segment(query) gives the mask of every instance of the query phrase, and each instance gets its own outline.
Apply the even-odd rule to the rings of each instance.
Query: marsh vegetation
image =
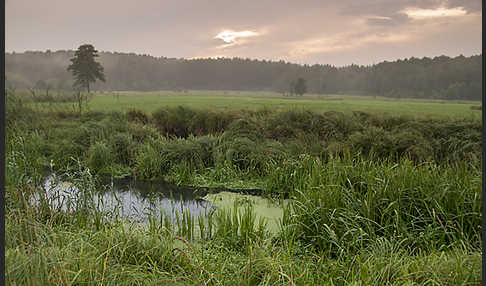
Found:
[[[10,285],[137,285],[141,284],[208,285],[479,285],[481,281],[481,121],[467,112],[460,116],[423,115],[370,113],[356,110],[347,112],[273,107],[249,109],[153,105],[149,100],[146,108],[98,110],[94,107],[81,113],[62,102],[34,102],[16,93],[8,93],[7,101],[6,279]],[[148,216],[145,223],[135,222],[100,207],[98,195],[110,188],[105,179],[126,178],[149,181],[162,180],[180,186],[258,190],[271,204],[261,206],[252,196],[239,196],[209,214],[195,216],[184,210],[174,220],[157,212]],[[67,208],[61,208],[49,198],[43,185],[46,169],[75,188],[79,194]],[[216,193],[207,198],[217,204],[218,197]],[[258,215],[258,208],[264,209],[267,215]],[[92,100],[106,100],[97,96]]]

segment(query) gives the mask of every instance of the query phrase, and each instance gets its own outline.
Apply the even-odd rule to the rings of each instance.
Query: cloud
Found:
[[[379,16],[372,16],[368,17],[368,19],[381,20],[392,20],[392,18],[391,17]]]
[[[426,9],[414,8],[410,7],[412,8],[407,8],[401,11],[401,13],[405,14],[409,17],[413,19],[422,19],[440,17],[447,17],[462,16],[467,14],[467,11],[462,7],[449,8],[441,7],[434,9]]]
[[[206,0],[195,1],[191,0],[144,0],[142,4],[133,1],[108,0],[102,1],[88,0],[81,2],[58,0],[31,1],[27,0],[7,0],[6,11],[6,51],[73,49],[88,40],[99,50],[143,53],[158,56],[181,58],[191,58],[199,56],[220,56],[297,61],[301,63],[348,64],[352,62],[365,64],[375,61],[404,57],[443,54],[454,56],[460,52],[465,55],[480,52],[481,26],[481,0],[369,0],[365,1],[347,0],[333,1],[311,0],[302,1],[288,0],[248,0],[244,1]],[[455,17],[431,16],[419,20],[417,15],[426,11],[434,11],[440,8],[467,14]]]
[[[367,45],[374,44],[381,44],[405,42],[405,41],[409,40],[410,36],[406,34],[386,33],[369,34],[349,33],[344,34],[331,37],[320,37],[292,43],[289,52],[289,57],[299,57],[311,54],[320,54],[340,51],[339,52],[354,50]]]
[[[217,34],[214,38],[214,39],[218,39],[224,41],[222,42],[226,43],[215,48],[219,49],[223,49],[237,45],[241,45],[247,43],[245,39],[261,35],[264,33],[249,30],[239,31],[227,30],[223,30],[223,31]]]
[[[385,26],[389,27],[404,24],[409,21],[408,17],[406,15],[402,14],[392,14],[394,15],[386,16],[372,16],[366,17],[366,24],[373,26]]]
[[[238,38],[244,38],[251,37],[259,35],[257,32],[251,31],[240,31],[238,32],[230,30],[224,30],[215,36],[215,39],[220,39],[224,41],[226,43],[235,43]]]

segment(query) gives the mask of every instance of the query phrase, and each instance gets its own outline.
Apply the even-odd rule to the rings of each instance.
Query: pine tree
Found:
[[[100,63],[95,61],[95,57],[98,57],[98,52],[93,46],[89,44],[85,44],[80,46],[75,52],[75,57],[69,60],[73,63],[66,70],[71,71],[75,79],[74,87],[86,88],[88,93],[90,92],[90,83],[94,83],[98,79],[105,82],[104,68],[102,67]]]

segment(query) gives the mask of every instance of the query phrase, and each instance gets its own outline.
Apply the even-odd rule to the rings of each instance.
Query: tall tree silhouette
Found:
[[[75,57],[69,60],[73,63],[68,66],[67,70],[72,72],[75,79],[74,86],[84,88],[86,88],[88,93],[90,92],[90,83],[94,83],[98,79],[101,81],[105,82],[104,69],[100,63],[95,61],[95,57],[98,57],[98,52],[92,45],[88,44],[84,44],[79,47],[75,52]]]
[[[298,78],[295,84],[294,89],[295,93],[301,96],[305,93],[307,92],[307,85],[306,80],[302,78]]]

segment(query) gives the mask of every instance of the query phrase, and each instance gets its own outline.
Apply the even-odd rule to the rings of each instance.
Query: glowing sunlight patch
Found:
[[[454,8],[444,8],[430,9],[408,8],[404,10],[401,11],[409,17],[415,19],[420,19],[436,17],[441,17],[460,16],[464,15],[467,13],[464,7],[458,7]]]
[[[239,38],[244,38],[256,36],[258,35],[258,33],[251,31],[238,31],[240,32],[229,30],[224,30],[217,35],[216,34],[215,39],[220,39],[224,41],[226,43],[233,43]]]

